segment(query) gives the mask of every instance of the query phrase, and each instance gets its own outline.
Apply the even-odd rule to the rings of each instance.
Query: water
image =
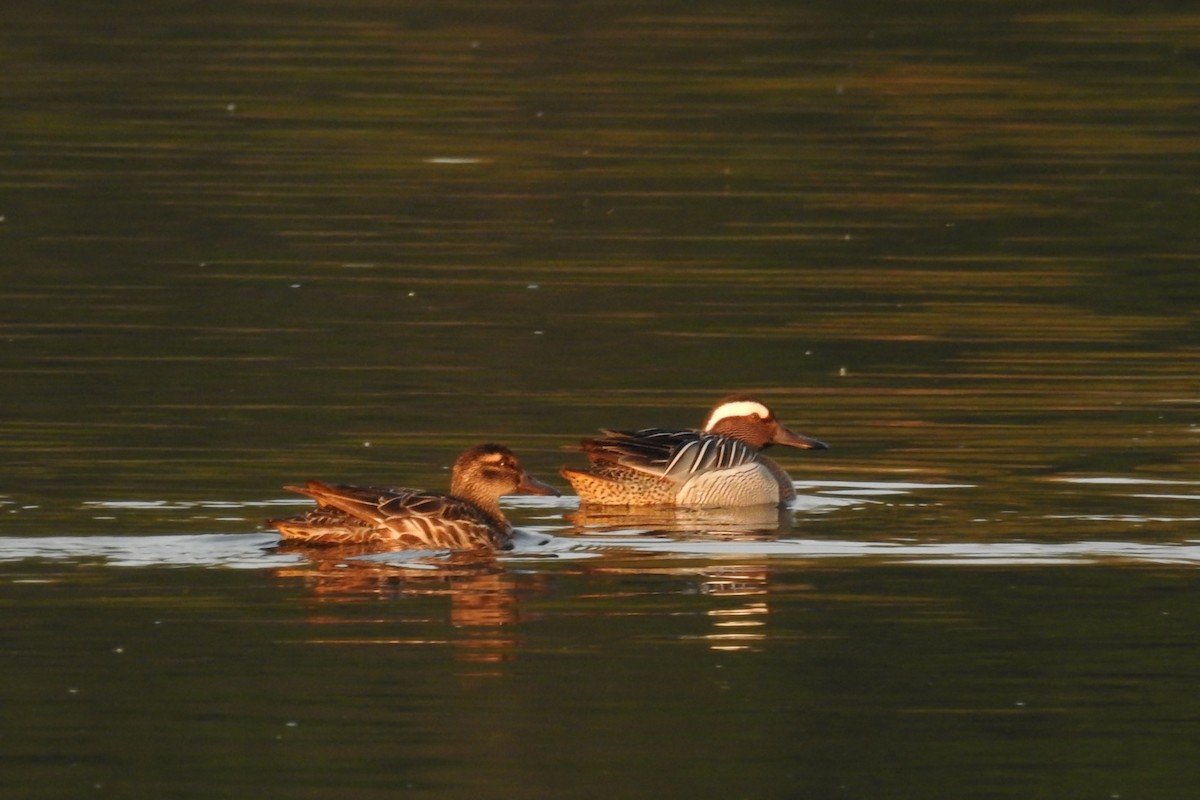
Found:
[[[8,9],[0,49],[9,81],[0,88],[0,370],[5,388],[0,424],[1,788],[20,797],[347,796],[1190,797],[1195,783],[1197,500],[1197,199],[1199,15],[1176,3],[1141,11],[1070,4],[702,4],[391,4],[360,1],[106,7],[69,2]],[[280,548],[260,520],[304,507],[278,487],[308,478],[441,487],[464,446],[499,439],[544,479],[580,459],[568,446],[602,426],[697,425],[715,399],[732,390],[757,391],[792,428],[833,444],[827,453],[779,453],[803,497],[784,515],[581,515],[573,498],[508,498],[504,508],[524,533],[515,552],[488,564],[409,554],[314,553]]]

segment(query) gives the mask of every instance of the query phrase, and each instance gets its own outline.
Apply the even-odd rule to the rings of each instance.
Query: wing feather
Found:
[[[332,485],[310,480],[304,487],[286,487],[317,501],[318,508],[298,518],[270,522],[281,523],[297,538],[337,540],[390,540],[412,547],[470,549],[487,544],[499,544],[496,537],[506,534],[506,530],[497,531],[493,522],[483,511],[470,502],[452,495],[414,489],[389,489],[344,485]]]
[[[602,471],[607,463],[675,481],[682,481],[697,473],[735,468],[756,461],[758,457],[757,450],[741,441],[719,434],[701,431],[652,429],[632,431],[604,431],[604,436],[583,441],[583,448],[590,461]]]

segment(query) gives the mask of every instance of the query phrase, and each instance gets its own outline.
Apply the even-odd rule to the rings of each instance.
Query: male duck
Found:
[[[710,413],[702,431],[651,429],[632,431],[602,430],[603,437],[584,440],[581,447],[591,463],[588,471],[566,468],[561,470],[584,504],[639,506],[666,505],[703,508],[732,507],[787,503],[796,497],[790,476],[776,463],[759,452],[773,443],[803,449],[827,449],[827,444],[795,433],[777,421],[772,411],[762,402],[748,395],[734,395],[721,400]]]
[[[311,480],[304,486],[285,486],[289,490],[311,497],[317,502],[317,508],[296,517],[266,521],[280,532],[284,540],[330,545],[377,544],[394,549],[441,549],[460,550],[505,549],[511,546],[512,529],[498,505],[499,496],[518,493],[557,496],[559,491],[526,473],[510,449],[493,443],[470,448],[460,455],[453,466],[450,494],[420,490],[331,485]]]

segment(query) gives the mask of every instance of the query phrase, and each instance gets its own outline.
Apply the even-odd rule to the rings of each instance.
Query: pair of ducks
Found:
[[[602,430],[603,436],[582,441],[582,449],[591,464],[587,471],[563,467],[561,474],[570,482],[584,504],[634,506],[730,507],[787,503],[796,496],[790,478],[780,466],[760,452],[772,443],[804,449],[826,449],[825,443],[795,433],[779,422],[767,406],[751,396],[733,395],[716,404],[701,430],[644,429],[635,431]],[[314,499],[318,507],[300,516],[268,520],[286,540],[335,545],[376,543],[392,549],[494,550],[511,547],[512,528],[499,508],[499,497],[510,494],[560,495],[556,489],[526,473],[509,448],[487,443],[466,450],[454,463],[450,494],[421,490],[331,485],[316,481],[286,488]]]

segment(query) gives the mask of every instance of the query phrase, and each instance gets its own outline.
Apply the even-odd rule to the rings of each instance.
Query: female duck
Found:
[[[486,444],[463,451],[453,466],[450,494],[414,489],[388,489],[327,484],[311,480],[304,486],[284,487],[316,500],[317,508],[297,517],[267,520],[280,532],[284,540],[326,545],[375,544],[395,549],[441,549],[460,550],[505,549],[511,546],[512,529],[499,507],[499,496],[519,493],[557,496],[560,492],[526,473],[513,453],[502,445]]]
[[[759,400],[745,395],[733,395],[722,400],[712,409],[702,431],[654,429],[631,431],[602,430],[604,436],[582,441],[582,448],[591,463],[588,471],[564,468],[560,472],[572,485],[584,504],[639,506],[666,505],[700,508],[731,507],[787,503],[796,497],[792,482],[784,469],[759,452],[773,443],[804,449],[827,449],[827,444],[795,433],[779,422],[771,410]]]

